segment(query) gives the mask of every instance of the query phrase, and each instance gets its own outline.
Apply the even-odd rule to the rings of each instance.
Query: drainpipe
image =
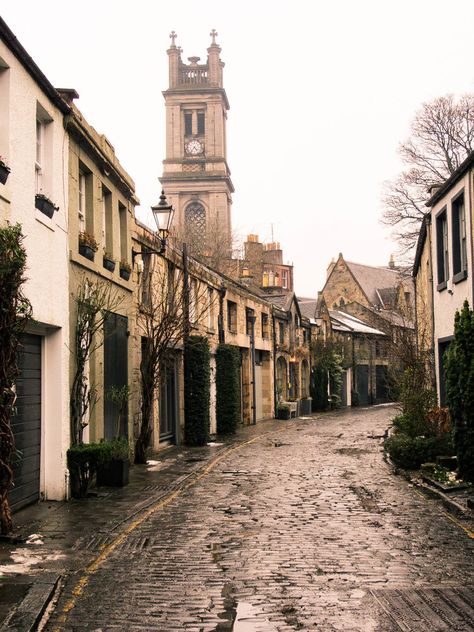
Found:
[[[184,321],[183,334],[184,342],[185,344],[190,334],[189,311],[189,264],[187,248],[187,244],[183,242],[182,247],[183,278],[183,299]]]
[[[225,343],[225,339],[224,316],[224,300],[226,293],[227,289],[224,285],[219,291],[219,304],[218,327],[218,335],[219,343]]]
[[[255,323],[256,319],[255,315],[247,315],[251,326],[250,335],[251,357],[252,379],[252,425],[256,425],[256,391],[255,368]]]
[[[276,326],[274,313],[272,311],[272,335],[273,357],[273,365],[274,387],[274,416],[276,417],[277,398],[278,398],[277,390],[276,367]]]

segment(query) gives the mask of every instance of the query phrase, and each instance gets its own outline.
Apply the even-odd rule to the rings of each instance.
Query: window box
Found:
[[[115,262],[112,257],[112,256],[107,253],[105,253],[103,257],[103,267],[109,271],[114,273],[116,263]]]
[[[127,281],[130,279],[131,271],[131,267],[129,263],[125,260],[122,259],[119,264],[119,273],[121,278]]]
[[[79,233],[79,253],[83,256],[91,261],[94,261],[95,253],[98,249],[98,245],[95,239],[91,234],[84,231]]]
[[[10,168],[0,159],[0,182],[1,184],[5,184],[7,180],[8,176],[10,172]]]
[[[60,208],[55,206],[53,202],[43,194],[36,194],[35,199],[35,207],[49,218],[52,218],[54,212]]]

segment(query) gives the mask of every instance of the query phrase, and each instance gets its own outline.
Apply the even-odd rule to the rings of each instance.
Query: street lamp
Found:
[[[166,250],[167,241],[174,213],[174,207],[168,203],[163,189],[160,198],[159,203],[151,208],[157,227],[157,239],[159,242],[159,249],[157,249],[142,247],[141,251],[136,251],[132,248],[132,265],[134,264],[135,258],[138,255],[158,254],[163,255]]]

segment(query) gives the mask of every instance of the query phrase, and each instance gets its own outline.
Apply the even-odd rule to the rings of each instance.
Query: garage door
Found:
[[[25,334],[22,338],[19,356],[20,376],[16,385],[17,400],[16,404],[17,408],[16,414],[12,420],[12,426],[17,454],[16,462],[14,466],[14,486],[9,495],[10,505],[16,510],[39,499],[40,491],[41,422],[41,336]]]

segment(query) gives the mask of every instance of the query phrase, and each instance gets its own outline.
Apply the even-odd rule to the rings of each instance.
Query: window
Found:
[[[202,111],[198,111],[197,116],[197,131],[198,135],[204,135],[205,133],[205,113]]]
[[[197,322],[197,282],[194,278],[190,280],[189,295],[189,316],[191,324]]]
[[[204,253],[206,244],[206,212],[202,204],[198,202],[192,202],[185,208],[185,232],[190,249],[193,253],[198,255]]]
[[[185,126],[185,136],[191,136],[193,132],[192,129],[192,112],[185,112],[184,116]]]
[[[36,103],[36,119],[35,123],[36,127],[35,135],[36,137],[35,160],[35,181],[36,193],[41,193],[51,198],[52,180],[52,118],[39,102]]]
[[[213,288],[208,288],[207,293],[208,306],[207,307],[207,326],[209,331],[214,331],[214,292]]]
[[[286,270],[282,270],[281,273],[281,277],[282,281],[281,284],[283,288],[288,288],[288,271]]]
[[[229,331],[235,333],[237,332],[237,305],[235,302],[227,300],[227,326]]]
[[[254,315],[254,310],[250,308],[246,308],[246,333],[247,335],[251,335],[252,331],[252,318]]]
[[[279,322],[279,342],[280,344],[284,344],[285,340],[285,325],[283,322]]]
[[[438,278],[438,284],[437,289],[441,290],[446,288],[449,275],[448,244],[448,238],[447,217],[446,208],[436,217],[436,234],[437,256]]]
[[[92,173],[81,163],[79,163],[78,184],[78,211],[79,231],[81,232],[86,231],[92,234],[94,233],[93,214],[93,209],[92,204],[93,200],[92,191]],[[104,223],[101,230],[105,230]],[[105,247],[105,240],[103,244]]]
[[[466,221],[465,216],[464,193],[460,193],[452,203],[452,237],[453,259],[453,280],[455,283],[467,278],[467,259],[466,236]]]
[[[120,259],[123,261],[128,261],[127,233],[127,208],[120,202],[118,203],[119,221],[119,230],[120,246],[119,250],[120,254]]]
[[[80,232],[84,232],[86,229],[86,177],[84,173],[80,172],[79,173],[78,203],[79,230]]]
[[[112,216],[112,196],[110,191],[102,184],[102,244],[105,252],[113,256],[113,240],[112,223],[113,225]]]
[[[268,314],[262,312],[261,317],[261,326],[262,338],[264,339],[268,339],[269,337],[268,324]]]

